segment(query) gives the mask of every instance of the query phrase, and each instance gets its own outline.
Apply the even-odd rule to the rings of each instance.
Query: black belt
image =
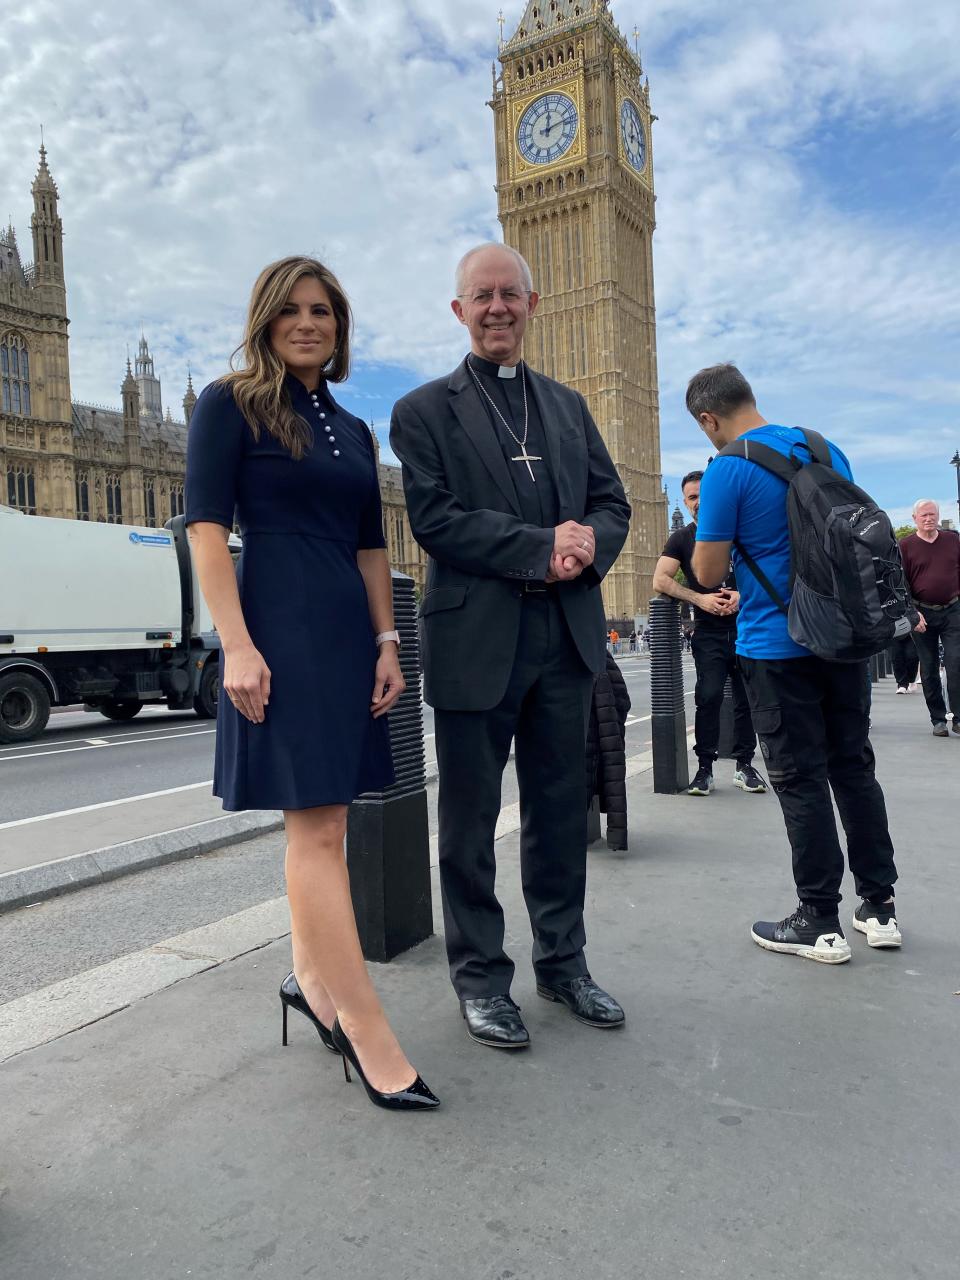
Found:
[[[543,594],[555,591],[557,583],[536,582],[522,584],[522,590],[524,594]]]
[[[950,608],[960,600],[960,597],[956,596],[945,604],[930,604],[923,602],[917,601],[918,607],[922,609],[941,610]]]

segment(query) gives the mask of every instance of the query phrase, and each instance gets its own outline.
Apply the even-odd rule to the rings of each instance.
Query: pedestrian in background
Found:
[[[653,589],[692,606],[694,618],[691,643],[697,675],[695,689],[695,752],[698,762],[698,770],[686,794],[705,797],[714,791],[713,764],[719,759],[720,717],[726,682],[730,679],[733,705],[733,752],[736,763],[733,784],[745,792],[764,793],[767,786],[753,764],[757,741],[746,694],[737,664],[736,647],[739,594],[732,569],[719,588],[710,592],[699,583],[692,565],[703,471],[693,471],[684,477],[681,485],[683,500],[693,520],[670,535],[654,571]],[[685,585],[675,580],[679,569],[684,573]]]
[[[935,737],[948,737],[947,711],[941,674],[940,649],[942,645],[947,688],[953,731],[960,735],[960,533],[939,528],[940,514],[938,505],[932,499],[920,499],[913,506],[913,516],[918,532],[905,536],[899,543],[905,573],[913,601],[921,617],[912,635],[918,652],[923,690]]]
[[[868,735],[871,691],[868,661],[837,663],[817,657],[790,638],[786,618],[744,560],[748,555],[785,603],[791,597],[791,547],[786,511],[787,483],[747,457],[718,456],[703,476],[693,569],[705,588],[719,586],[728,572],[732,553],[741,595],[737,647],[741,670],[771,784],[780,802],[793,855],[793,870],[799,902],[797,910],[780,921],[756,921],[751,936],[763,948],[832,964],[847,962],[852,956],[837,914],[845,862],[837,834],[831,790],[846,834],[847,854],[861,901],[851,921],[873,947],[897,947],[901,942],[892,891],[897,877],[883,794],[875,775],[875,761]],[[712,444],[719,449],[743,438],[805,463],[812,457],[802,430],[770,424],[760,415],[750,385],[736,367],[726,363],[699,371],[688,384],[687,407]],[[833,469],[849,480],[850,466],[838,447],[828,443]]]
[[[395,777],[385,716],[403,692],[374,448],[367,426],[335,403],[329,386],[348,377],[352,318],[348,301],[336,277],[316,259],[292,257],[267,266],[254,285],[242,346],[243,366],[204,388],[191,417],[188,447],[185,514],[200,584],[221,640],[221,663],[214,787],[226,810],[283,810],[287,838],[286,879],[290,906],[294,968],[280,987],[285,1044],[289,1007],[310,1019],[326,1047],[354,1064],[372,1102],[391,1109],[425,1109],[438,1105],[394,1037],[364,965],[353,909],[344,852],[347,807],[359,793],[389,786]],[[236,517],[244,544],[236,573],[226,540]]]
[[[919,653],[912,634],[894,638],[889,647],[888,651],[897,688],[896,692],[899,696],[914,692],[919,670]]]

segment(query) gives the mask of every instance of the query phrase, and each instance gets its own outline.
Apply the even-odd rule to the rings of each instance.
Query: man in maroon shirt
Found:
[[[909,588],[920,615],[920,620],[913,633],[920,660],[922,685],[935,736],[948,737],[947,712],[940,672],[940,645],[942,641],[948,694],[954,732],[960,735],[960,533],[939,528],[939,506],[931,500],[922,498],[915,503],[913,511],[917,532],[902,539],[900,549]]]

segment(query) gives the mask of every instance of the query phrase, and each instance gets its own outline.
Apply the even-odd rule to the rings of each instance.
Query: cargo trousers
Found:
[[[799,900],[826,910],[840,903],[844,861],[831,800],[831,789],[846,837],[847,855],[858,895],[881,903],[891,896],[897,876],[883,793],[875,775],[875,759],[869,738],[871,691],[868,662],[834,663],[812,656],[786,659],[738,659],[769,779],[779,800],[792,851],[793,871]]]

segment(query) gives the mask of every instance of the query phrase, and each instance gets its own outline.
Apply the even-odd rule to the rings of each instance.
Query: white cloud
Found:
[[[34,139],[43,120],[65,221],[74,395],[116,401],[126,348],[144,321],[169,400],[179,401],[188,359],[199,383],[219,372],[238,338],[250,284],[264,262],[291,251],[317,252],[339,271],[355,303],[361,359],[409,368],[413,377],[438,374],[459,356],[463,338],[447,307],[452,266],[468,244],[497,234],[490,96],[497,7],[436,0],[265,0],[261,3],[105,0],[93,7],[36,0],[6,16],[0,32],[0,165],[7,202],[27,244]],[[665,475],[703,464],[704,445],[681,405],[686,377],[701,364],[732,357],[751,375],[769,417],[816,426],[839,438],[880,500],[901,503],[921,489],[938,491],[957,442],[960,252],[954,234],[871,201],[852,209],[831,151],[884,121],[934,123],[956,112],[960,90],[955,61],[960,11],[951,0],[926,0],[922,15],[895,0],[743,0],[662,0],[652,5],[619,0],[615,14],[625,32],[639,21],[655,107],[659,229],[655,240]],[[958,162],[944,155],[940,181],[956,191]],[[513,22],[523,9],[518,0],[506,7]],[[848,175],[870,188],[871,172]]]

